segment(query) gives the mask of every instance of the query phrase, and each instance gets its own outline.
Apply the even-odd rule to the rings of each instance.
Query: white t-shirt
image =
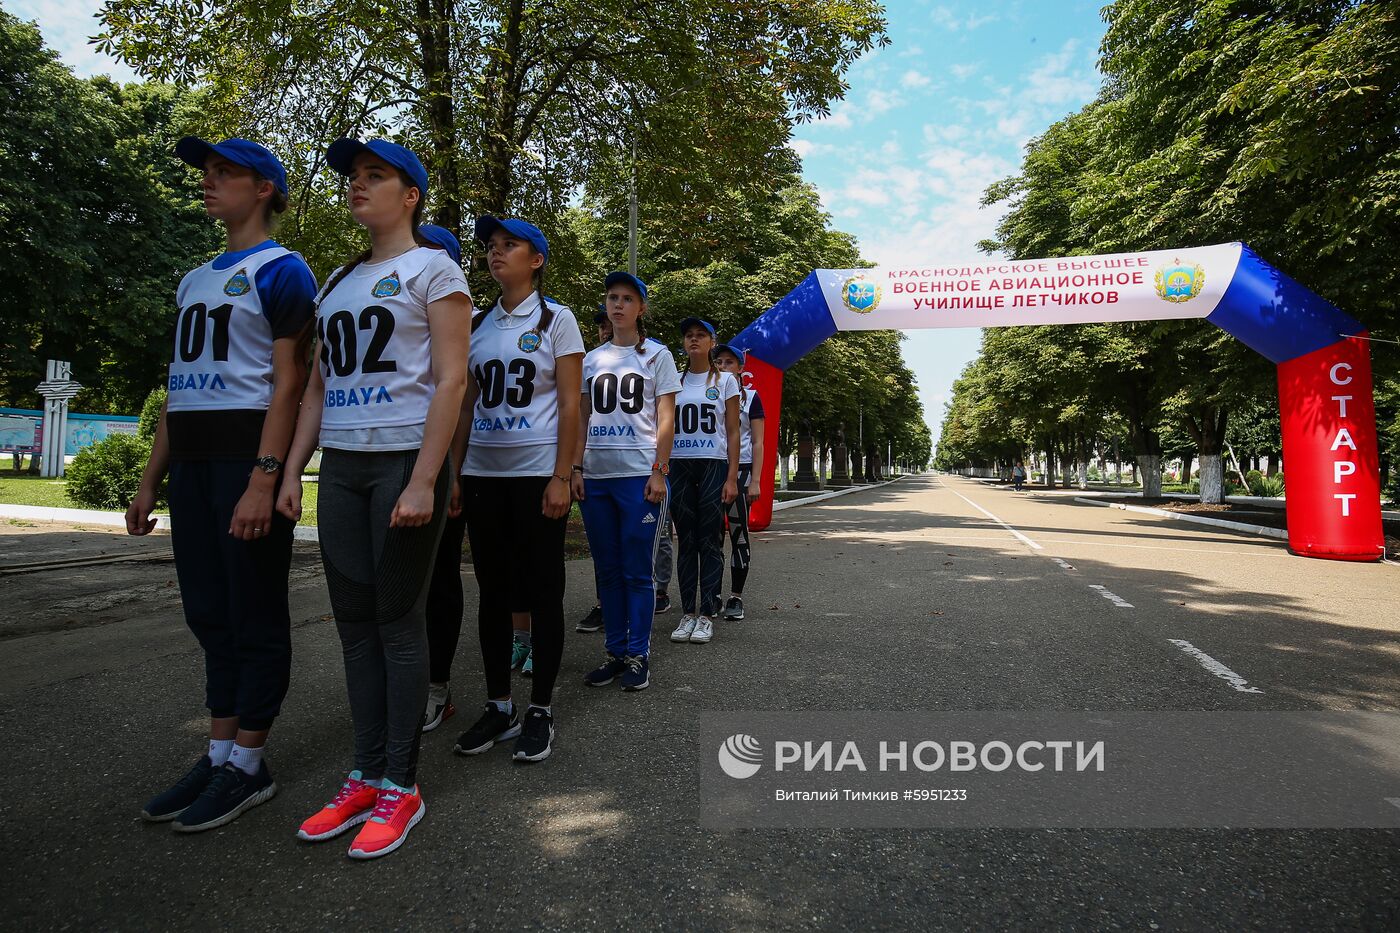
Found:
[[[670,351],[658,341],[646,340],[641,354],[634,345],[620,346],[608,341],[584,357],[582,391],[591,407],[583,464],[586,478],[606,478],[648,476],[656,459],[658,398],[679,392],[680,378]]]
[[[740,430],[741,450],[739,460],[741,466],[753,464],[753,438],[752,419],[756,418],[761,420],[765,418],[763,407],[757,392],[753,388],[741,393],[740,418]]]
[[[257,273],[265,264],[290,254],[286,248],[277,246],[257,251],[239,263],[237,270],[217,270],[212,261],[184,275],[176,294],[181,316],[177,322],[176,347],[168,371],[168,411],[205,411],[235,409],[266,410],[270,403],[273,385],[273,329],[264,312],[256,284]]]
[[[727,401],[738,396],[740,392],[737,380],[733,374],[721,371],[713,379],[710,373],[685,373],[681,378],[682,385],[676,400],[676,427],[671,459],[712,459],[727,460],[727,436],[725,414]]]
[[[479,390],[472,415],[469,445],[461,473],[476,476],[552,476],[557,458],[559,408],[556,359],[585,352],[581,332],[571,310],[550,300],[553,318],[544,333],[537,328],[542,312],[537,292],[508,314],[498,300],[472,334],[469,369]]]
[[[426,415],[435,390],[427,306],[454,293],[471,294],[461,269],[444,250],[419,247],[380,263],[361,263],[320,297],[317,313],[318,361],[325,384],[320,442],[323,447],[352,450],[409,450],[421,446]]]

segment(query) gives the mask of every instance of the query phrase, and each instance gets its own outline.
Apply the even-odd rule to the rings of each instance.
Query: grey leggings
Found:
[[[366,781],[384,777],[403,788],[415,785],[421,723],[426,703],[429,671],[425,613],[427,586],[446,512],[451,478],[447,469],[440,470],[434,488],[434,516],[427,525],[411,528],[389,528],[389,517],[415,466],[418,451],[361,452],[326,449],[323,453],[319,487],[319,540],[331,601],[342,646],[354,733],[355,765]]]

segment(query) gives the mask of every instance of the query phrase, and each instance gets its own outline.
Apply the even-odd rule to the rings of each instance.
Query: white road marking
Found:
[[[990,512],[939,480],[940,486],[946,489],[985,515],[1032,549],[1037,550],[1043,550],[1042,546],[1035,542]]]
[[[1065,570],[1069,571],[1073,571],[1075,568],[1066,561],[1057,557],[1052,558],[1052,560]]]
[[[1099,592],[1099,594],[1120,608],[1134,608],[1134,606],[1130,603],[1108,590],[1103,585],[1090,585],[1090,588]]]
[[[1227,682],[1238,692],[1256,694],[1263,694],[1263,690],[1257,687],[1249,686],[1247,680],[1227,667],[1217,660],[1194,646],[1188,641],[1177,639],[1168,639],[1169,643],[1175,645],[1187,654],[1195,658],[1204,668],[1215,676]]]

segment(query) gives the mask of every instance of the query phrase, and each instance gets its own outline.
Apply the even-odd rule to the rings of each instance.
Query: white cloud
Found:
[[[979,15],[974,12],[963,18],[946,6],[937,6],[931,11],[930,16],[933,26],[952,32],[961,30],[966,31],[971,31],[998,20],[1000,15],[993,13]]]
[[[45,44],[58,53],[63,62],[82,78],[106,73],[116,80],[126,82],[140,80],[135,72],[123,63],[99,52],[87,40],[103,30],[96,17],[101,0],[5,0],[5,10],[21,20],[38,22]]]
[[[904,103],[903,99],[896,93],[879,88],[874,88],[867,95],[865,108],[867,113],[871,115],[877,115],[882,114]]]
[[[1066,41],[1059,51],[1044,58],[1030,73],[1027,79],[1026,97],[1030,102],[1050,106],[1059,106],[1092,98],[1097,93],[1100,81],[1094,66],[1092,55],[1081,52],[1075,39]]]
[[[949,67],[949,70],[956,80],[960,82],[964,81],[978,71],[980,65],[974,64],[955,64]]]
[[[901,79],[901,85],[906,88],[912,89],[923,88],[930,84],[931,79],[926,75],[919,71],[914,69],[910,69],[904,73]]]

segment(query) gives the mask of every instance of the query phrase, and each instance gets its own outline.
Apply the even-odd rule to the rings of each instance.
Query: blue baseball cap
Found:
[[[679,327],[680,333],[683,337],[690,328],[697,325],[703,327],[712,337],[717,339],[717,333],[713,324],[706,320],[696,317],[688,317],[680,322]]]
[[[528,242],[548,261],[549,249],[547,239],[539,228],[529,222],[519,219],[500,219],[488,215],[477,218],[475,225],[475,237],[483,246],[487,244],[492,234],[499,230],[503,230],[512,236]]]
[[[385,140],[372,140],[365,142],[350,138],[341,138],[332,143],[326,153],[327,163],[339,174],[347,176],[352,172],[354,159],[365,151],[374,154],[388,164],[404,172],[414,186],[419,187],[420,197],[426,197],[429,181],[426,170],[417,155],[405,147]]]
[[[461,248],[457,237],[444,227],[433,225],[419,225],[418,232],[423,238],[442,247],[455,262],[460,265],[461,261]]]
[[[712,358],[722,352],[728,352],[734,355],[737,359],[741,368],[746,364],[746,356],[744,352],[735,346],[728,344],[720,344],[713,349],[712,354]]]
[[[635,289],[643,300],[647,299],[647,286],[641,279],[625,271],[614,271],[607,276],[604,283],[605,290],[616,284],[626,284]]]
[[[185,136],[175,144],[175,153],[180,159],[195,168],[203,169],[210,154],[216,154],[231,162],[248,168],[274,184],[275,188],[286,197],[288,193],[285,169],[275,155],[265,147],[257,143],[242,138],[231,138],[215,145],[193,136]]]

